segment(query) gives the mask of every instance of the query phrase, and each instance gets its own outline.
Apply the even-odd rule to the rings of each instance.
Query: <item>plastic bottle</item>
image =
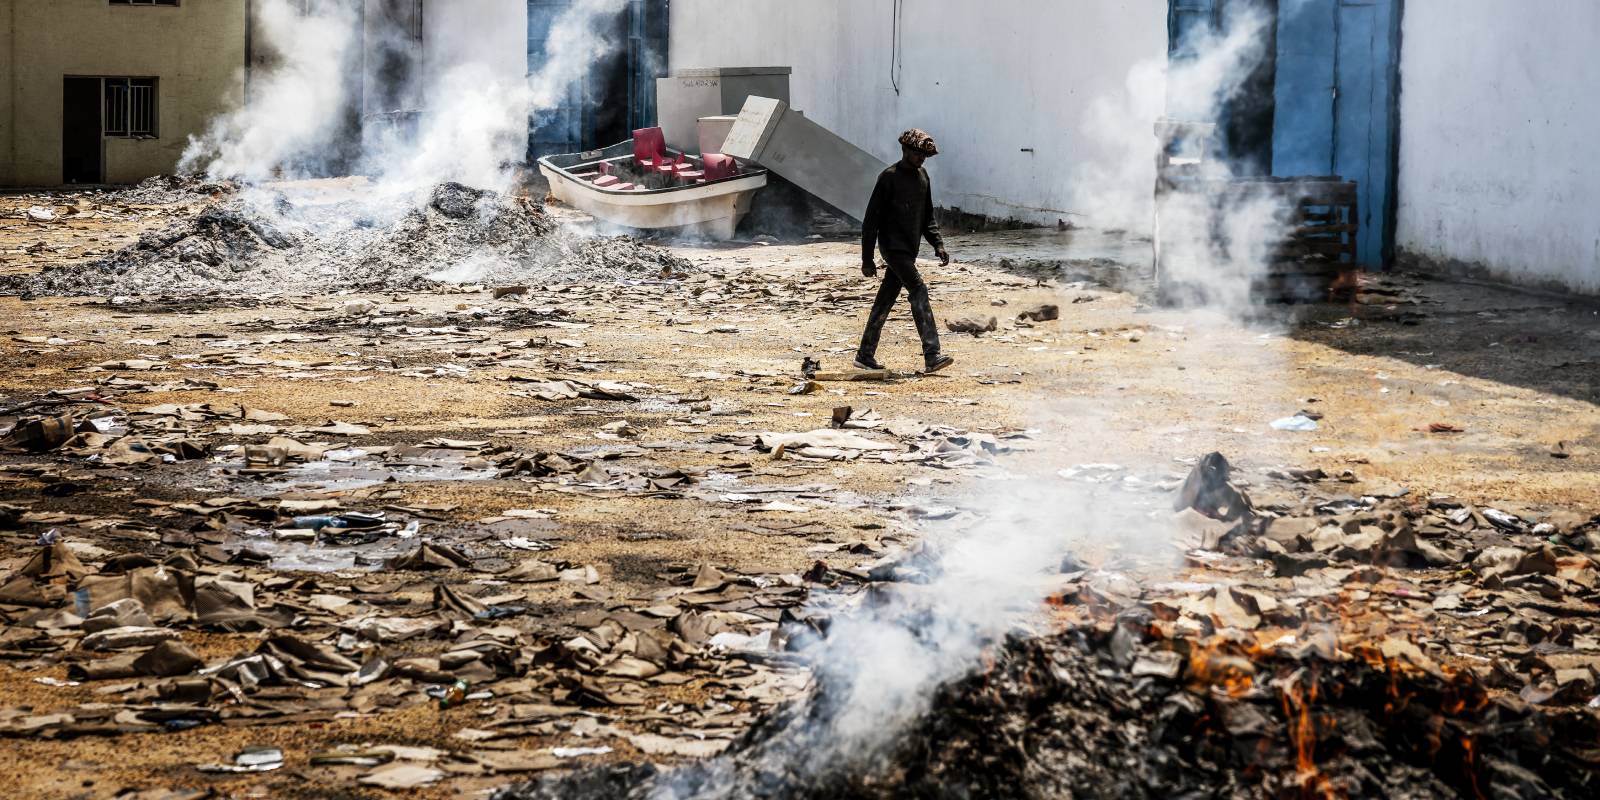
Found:
[[[324,528],[349,528],[349,523],[339,517],[326,515],[296,516],[293,520],[295,529],[310,530],[320,530]]]
[[[439,705],[442,710],[464,704],[469,685],[466,680],[459,679],[446,689],[439,699]]]

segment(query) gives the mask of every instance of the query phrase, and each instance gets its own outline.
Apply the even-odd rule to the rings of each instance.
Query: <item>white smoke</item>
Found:
[[[597,27],[599,22],[622,11],[629,0],[578,0],[553,24],[545,46],[546,62],[542,68],[529,77],[527,84],[527,102],[532,109],[548,109],[558,104],[561,96],[581,76],[590,64],[616,49],[619,43],[604,37]]]
[[[616,51],[621,43],[606,35],[603,23],[625,9],[627,0],[578,0],[554,22],[545,49],[549,58],[531,74],[509,67],[482,43],[501,31],[484,30],[502,21],[488,15],[511,0],[444,6],[437,0],[425,7],[430,26],[422,55],[401,86],[383,87],[387,96],[420,99],[423,109],[364,109],[368,112],[420,111],[413,132],[368,121],[356,167],[372,179],[374,200],[381,204],[422,193],[443,180],[504,192],[516,177],[515,168],[523,159],[530,114],[556,106],[594,63]],[[246,105],[213,121],[205,134],[190,141],[179,169],[254,182],[276,177],[318,177],[341,165],[349,132],[344,127],[349,108],[363,106],[363,99],[350,96],[363,67],[362,50],[388,47],[398,52],[417,49],[418,43],[402,39],[408,33],[367,25],[344,4],[315,3],[310,11],[289,0],[264,0],[260,4],[258,36],[278,56],[253,75]]]
[[[1093,547],[1092,538],[1113,536],[1132,545],[1134,538],[1171,540],[1159,522],[1146,521],[1115,495],[1096,493],[1087,485],[1052,476],[972,488],[968,501],[986,515],[975,526],[928,542],[937,554],[936,575],[926,584],[897,584],[891,600],[836,619],[819,657],[820,683],[835,693],[825,700],[837,707],[822,751],[808,754],[813,770],[858,759],[871,759],[909,723],[928,711],[934,688],[971,671],[984,649],[1021,623],[1036,616],[1053,585],[1063,556],[1081,547]]]
[[[322,171],[331,144],[344,122],[340,111],[347,99],[346,74],[350,49],[360,41],[359,18],[345,5],[319,4],[314,11],[304,12],[284,0],[268,0],[257,6],[258,41],[270,52],[266,65],[251,76],[247,100],[241,108],[211,120],[204,134],[191,138],[179,163],[179,172],[204,172],[210,176],[262,181],[286,171]]]
[[[1072,171],[1070,208],[1083,210],[1091,226],[1141,232],[1149,232],[1153,213],[1153,190],[1155,181],[1153,123],[1164,115],[1167,69],[1165,59],[1140,61],[1129,70],[1121,93],[1098,97],[1089,104],[1081,127],[1099,146],[1091,151],[1111,154],[1105,158],[1077,162]]]
[[[1235,317],[1249,316],[1256,306],[1255,284],[1265,274],[1267,260],[1288,229],[1279,204],[1255,192],[1241,190],[1220,194],[1177,192],[1167,194],[1157,215],[1153,162],[1159,145],[1155,128],[1158,119],[1179,123],[1215,123],[1222,117],[1225,104],[1239,96],[1251,74],[1264,57],[1271,17],[1255,12],[1230,15],[1221,31],[1194,31],[1187,38],[1183,57],[1139,62],[1130,71],[1122,94],[1097,98],[1084,121],[1084,132],[1117,157],[1078,164],[1073,175],[1074,208],[1086,208],[1093,226],[1150,232],[1156,241],[1168,286],[1182,287],[1173,299],[1188,304],[1204,304]],[[1193,128],[1180,138],[1179,157],[1195,162],[1185,167],[1188,181],[1224,182],[1235,177],[1226,161],[1218,158],[1221,129],[1206,137]]]
[[[553,22],[544,49],[546,60],[528,76],[507,74],[476,55],[482,30],[465,17],[463,27],[431,36],[419,90],[429,103],[415,142],[391,141],[366,154],[367,169],[376,176],[380,194],[397,194],[424,190],[441,180],[454,180],[479,188],[506,191],[515,177],[510,165],[523,159],[522,146],[531,115],[559,106],[572,86],[582,80],[592,64],[616,51],[622,43],[608,36],[602,23],[625,10],[627,0],[578,0]]]

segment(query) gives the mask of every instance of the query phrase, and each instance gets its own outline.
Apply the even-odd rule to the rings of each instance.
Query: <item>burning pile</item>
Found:
[[[1131,653],[1127,631],[1142,627],[1123,619],[1116,634],[1082,627],[1047,636],[1016,636],[991,650],[987,667],[941,688],[928,713],[884,752],[865,755],[838,769],[807,770],[808,750],[823,746],[829,705],[826,685],[805,703],[775,711],[719,759],[667,772],[648,765],[600,768],[503,791],[497,799],[733,797],[1098,797],[1589,797],[1600,787],[1595,742],[1600,741],[1600,719],[1579,709],[1541,710],[1507,696],[1492,697],[1469,673],[1429,674],[1373,651],[1352,659],[1330,657],[1311,645],[1296,653],[1267,654],[1233,643],[1132,645],[1145,653],[1134,670],[1118,664]]]
[[[13,279],[7,289],[34,295],[269,294],[339,290],[415,288],[434,283],[504,282],[513,283],[596,281],[689,270],[689,262],[627,237],[593,238],[573,234],[554,223],[538,203],[446,182],[435,187],[424,204],[389,221],[381,220],[368,201],[293,202],[281,192],[265,198],[259,190],[242,193],[210,206],[196,216],[180,220],[95,263],[54,267],[36,275]]]
[[[839,668],[840,647],[815,647],[808,630],[826,631],[824,642],[871,648],[851,619],[813,608],[774,637],[814,660],[816,689],[804,700],[772,712],[719,758],[665,772],[651,765],[600,768],[507,790],[500,800],[565,797],[1108,797],[1589,797],[1600,788],[1600,699],[1594,698],[1594,558],[1585,552],[1600,529],[1600,517],[1548,514],[1538,525],[1493,508],[1475,509],[1436,494],[1423,503],[1402,503],[1403,494],[1291,501],[1270,486],[1246,484],[1224,457],[1204,456],[1173,500],[1195,572],[1176,576],[1158,566],[1155,579],[1091,568],[1067,556],[1040,613],[997,627],[966,611],[983,603],[978,593],[927,592],[958,562],[925,548],[890,568],[845,572],[815,569],[807,577],[842,590],[859,581],[857,615],[877,615],[870,633],[885,641],[903,636],[924,646],[883,652],[937,662],[975,638],[982,651],[919,697],[907,697],[866,663]],[[1283,478],[1296,486],[1312,485],[1319,477],[1303,469]],[[890,671],[921,669],[901,658]],[[859,731],[863,707],[872,730]]]

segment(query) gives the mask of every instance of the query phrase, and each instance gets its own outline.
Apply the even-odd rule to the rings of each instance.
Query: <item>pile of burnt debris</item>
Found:
[[[1590,797],[1600,790],[1600,700],[1597,696],[1596,549],[1600,517],[1570,512],[1510,511],[1370,485],[1368,495],[1325,497],[1278,488],[1312,486],[1330,477],[1306,470],[1280,471],[1271,484],[1250,485],[1216,452],[1199,459],[1173,502],[1191,574],[1097,569],[1069,556],[1031,631],[993,638],[968,673],[940,685],[912,721],[864,741],[841,741],[840,706],[853,702],[849,676],[818,669],[816,689],[803,700],[774,710],[717,759],[667,771],[652,765],[610,766],[507,789],[501,800],[564,797],[1420,797]],[[914,636],[931,637],[942,628],[932,608],[899,621]],[[874,570],[868,581],[901,580],[902,570]],[[829,631],[825,620],[807,617],[806,628]],[[774,641],[805,641],[782,628]]]
[[[691,264],[660,249],[627,237],[591,237],[575,234],[556,224],[536,201],[446,182],[435,187],[419,202],[365,194],[331,198],[293,187],[217,192],[220,199],[195,215],[182,218],[97,262],[55,266],[35,275],[11,278],[0,290],[30,295],[113,295],[274,294],[356,289],[416,289],[439,283],[605,280],[689,271]]]
[[[129,188],[115,189],[104,192],[106,197],[122,203],[136,205],[167,205],[206,201],[237,193],[241,187],[236,181],[224,179],[213,179],[199,174],[154,175]]]
[[[786,797],[1092,797],[1119,798],[1170,797],[1590,797],[1600,785],[1595,742],[1600,740],[1600,719],[1580,710],[1543,710],[1504,696],[1494,697],[1467,673],[1429,675],[1375,652],[1352,658],[1327,657],[1312,644],[1296,656],[1252,654],[1227,642],[1198,648],[1152,638],[1136,619],[1122,619],[1111,633],[1081,626],[1048,636],[1014,636],[991,649],[985,666],[939,690],[928,714],[882,749],[818,768],[806,751],[827,746],[828,689],[773,712],[717,759],[669,771],[646,765],[607,766],[509,789],[498,800],[559,798]],[[1138,660],[1159,656],[1175,670],[1139,669]]]

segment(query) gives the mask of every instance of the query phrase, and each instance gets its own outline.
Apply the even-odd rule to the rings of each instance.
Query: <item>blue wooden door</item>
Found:
[[[1392,256],[1398,48],[1400,10],[1398,0],[1304,0],[1281,4],[1277,32],[1277,62],[1273,146],[1273,174],[1278,176],[1335,175],[1358,182],[1358,262],[1370,268],[1382,268]]]

